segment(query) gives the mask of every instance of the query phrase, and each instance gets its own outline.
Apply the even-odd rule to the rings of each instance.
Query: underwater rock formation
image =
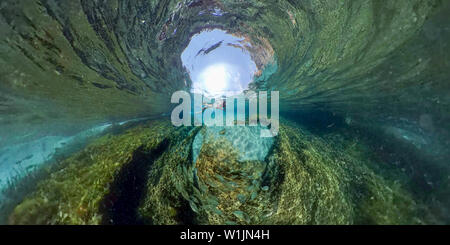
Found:
[[[273,138],[264,138],[260,137],[260,132],[263,128],[259,126],[249,127],[240,127],[234,128],[222,127],[216,126],[218,127],[205,127],[202,129],[202,133],[196,135],[193,144],[193,162],[195,163],[205,141],[209,141],[220,140],[220,138],[238,150],[238,160],[242,161],[251,160],[264,160],[272,147],[274,140]]]
[[[164,160],[165,177],[159,177],[159,181],[153,180],[154,174],[149,176],[149,193],[158,193],[158,197],[145,199],[143,216],[151,214],[150,220],[156,224],[423,224],[429,222],[419,212],[424,208],[412,198],[401,186],[378,175],[367,166],[367,155],[352,156],[349,149],[335,148],[291,122],[285,122],[280,129],[280,135],[272,152],[264,161],[238,161],[238,151],[226,140],[212,140],[204,143],[196,163],[185,170],[174,169],[176,160]],[[178,206],[171,206],[174,197],[177,201]],[[190,215],[180,217],[181,213]]]
[[[392,117],[393,121],[402,117],[415,122],[424,114],[432,115],[436,129],[440,134],[448,121],[448,54],[446,46],[449,35],[444,26],[448,23],[448,3],[436,0],[397,1],[384,3],[377,1],[342,1],[338,2],[320,1],[236,1],[232,0],[212,1],[62,1],[46,0],[29,2],[25,0],[8,1],[1,3],[1,56],[2,141],[31,139],[35,127],[46,131],[42,124],[51,123],[62,132],[60,124],[87,127],[98,121],[160,114],[168,111],[168,97],[173,91],[186,88],[184,80],[189,80],[183,72],[179,55],[186,45],[191,35],[205,28],[218,27],[233,33],[245,35],[252,44],[252,55],[259,69],[276,61],[278,69],[270,78],[260,80],[254,87],[265,89],[269,88],[281,91],[282,109],[287,112],[310,109],[330,110],[343,115],[367,120]],[[16,129],[30,128],[29,132],[22,130],[23,139],[13,132],[20,132]],[[217,7],[222,15],[211,15]]]
[[[169,121],[155,121],[149,123],[149,126],[142,126],[136,127],[120,135],[115,136],[107,135],[97,140],[78,153],[49,169],[49,176],[38,184],[35,191],[16,207],[9,219],[9,224],[107,224],[113,222],[117,217],[111,214],[116,209],[122,208],[119,204],[125,199],[129,205],[134,192],[138,192],[139,181],[145,181],[139,178],[139,171],[144,172],[151,166],[154,155],[164,150],[166,137],[174,128]],[[119,215],[130,216],[126,219],[133,219],[133,212],[132,207],[125,206],[131,210],[120,210]],[[126,186],[132,189],[122,189]]]
[[[240,161],[238,151],[228,140],[205,140],[196,163],[192,161],[192,147],[195,135],[201,133],[200,128],[184,128],[178,131],[166,121],[154,121],[147,127],[136,127],[120,135],[101,138],[79,153],[59,164],[57,171],[53,170],[48,178],[39,182],[36,190],[15,208],[9,219],[10,224],[425,224],[429,222],[425,206],[410,195],[401,185],[383,178],[370,169],[366,154],[352,155],[349,149],[338,149],[291,122],[284,121],[272,152],[262,161]]]
[[[342,224],[448,224],[450,220],[450,169],[447,162],[450,157],[450,82],[450,2],[442,0],[400,0],[396,1],[356,0],[331,1],[313,0],[296,1],[250,0],[1,0],[0,5],[0,154],[8,147],[41,139],[48,136],[69,137],[103,123],[115,123],[138,118],[165,118],[145,122],[124,132],[100,138],[50,168],[48,174],[38,180],[38,184],[8,215],[10,224]],[[170,102],[171,93],[180,90],[190,91],[192,81],[180,58],[193,35],[212,29],[222,29],[250,44],[240,48],[249,53],[258,70],[249,90],[280,91],[280,114],[286,118],[281,122],[279,135],[262,150],[247,158],[236,145],[227,140],[228,128],[213,139],[199,127],[174,128],[166,118],[174,106]],[[204,50],[203,54],[214,53],[212,48]],[[6,185],[10,180],[1,180],[0,185]]]

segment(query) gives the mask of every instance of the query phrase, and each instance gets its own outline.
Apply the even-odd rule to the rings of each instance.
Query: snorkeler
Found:
[[[202,110],[201,114],[202,113],[207,109],[210,108],[214,108],[214,105],[217,104],[216,109],[225,110],[226,106],[226,101],[224,100],[223,99],[222,103],[216,104],[218,103],[203,103]],[[201,112],[196,112],[199,113]]]
[[[208,108],[212,108],[213,106],[213,104],[205,103],[203,103],[202,109],[202,113]]]
[[[217,106],[216,109],[225,110],[226,106],[226,101],[224,100],[223,99],[222,103]]]

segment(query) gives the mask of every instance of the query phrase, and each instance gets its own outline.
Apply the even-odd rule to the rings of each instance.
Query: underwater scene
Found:
[[[450,1],[444,0],[95,0],[0,0],[0,225],[441,225],[450,224]]]

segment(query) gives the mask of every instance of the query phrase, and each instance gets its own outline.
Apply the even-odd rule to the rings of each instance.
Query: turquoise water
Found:
[[[269,1],[255,0],[181,1],[177,0],[105,1],[3,0],[0,4],[0,224],[92,224],[96,225],[119,224],[216,224],[287,224],[450,224],[450,204],[450,52],[450,4],[446,1],[431,0],[367,1]],[[248,121],[261,115],[249,116],[251,102],[245,101],[245,110],[239,111],[237,103],[215,111],[225,114],[223,126],[208,126],[214,118],[203,120],[211,109],[219,107],[227,96],[248,94],[252,92],[279,92],[279,98],[269,96],[268,111],[270,116],[279,110],[279,127],[272,137],[261,137],[261,132],[271,129],[260,116],[257,126],[248,126]],[[179,104],[170,101],[179,90],[189,94],[191,102],[179,117],[191,115],[193,125],[175,126],[171,120],[172,113]],[[226,108],[234,108],[232,125],[226,125]],[[195,94],[204,96],[205,101],[194,101]]]
[[[241,161],[257,160],[262,161],[266,158],[273,144],[274,140],[273,138],[264,138],[260,137],[260,133],[261,129],[267,129],[267,127],[256,126],[254,127],[247,126],[227,127],[221,127],[207,127],[195,137],[193,144],[193,162],[196,162],[201,147],[204,140],[210,138],[213,140],[220,137],[228,141],[239,150],[239,155],[238,159]]]

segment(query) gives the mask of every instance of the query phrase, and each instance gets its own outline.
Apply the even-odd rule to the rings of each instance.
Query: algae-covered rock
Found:
[[[224,138],[217,139],[211,136],[204,141],[196,165],[197,172],[201,194],[199,201],[202,205],[202,212],[199,213],[198,220],[201,224],[223,224],[229,220],[237,224],[245,224],[258,223],[259,218],[265,210],[261,202],[264,197],[259,189],[262,181],[262,175],[266,167],[265,161],[251,160],[240,160],[240,153],[243,149],[236,148],[235,146]]]
[[[249,203],[251,195],[258,192],[258,188],[255,183],[259,183],[264,169],[264,163],[256,161],[239,162],[237,153],[229,141],[223,140],[205,140],[195,165],[192,161],[192,145],[195,134],[190,134],[187,138],[171,148],[156,162],[149,175],[147,196],[140,209],[140,213],[150,222],[154,224],[223,224],[227,221],[232,220],[237,223],[249,223],[252,217],[257,215],[253,214],[249,217],[243,215],[237,220],[236,212],[246,204],[250,211],[251,203],[256,204],[255,196]]]
[[[110,220],[104,220],[108,215],[109,210],[121,197],[120,189],[116,189],[114,184],[124,177],[122,170],[131,167],[128,165],[140,165],[151,164],[151,154],[159,147],[175,128],[167,121],[151,121],[131,129],[119,135],[107,135],[95,141],[83,150],[55,166],[48,178],[41,181],[37,184],[36,190],[23,200],[14,210],[10,217],[9,224],[95,224],[110,223]],[[130,198],[133,193],[123,193]],[[148,153],[149,157],[141,157]]]
[[[356,155],[347,150],[337,147],[290,122],[283,120],[280,131],[270,155],[263,161],[239,161],[239,151],[225,137],[213,138],[205,138],[196,162],[192,162],[189,152],[195,134],[191,134],[163,155],[154,165],[149,175],[147,196],[142,202],[139,212],[148,223],[157,224],[408,224],[424,222],[418,214],[420,207],[413,198],[402,186],[384,179],[371,170],[367,165],[369,155]]]
[[[385,179],[370,168],[370,156],[362,150],[354,151],[353,147],[346,147],[347,143],[330,140],[326,141],[289,121],[282,120],[279,135],[265,160],[241,160],[239,150],[225,137],[216,137],[205,135],[197,160],[193,162],[192,149],[195,136],[203,133],[207,129],[189,127],[175,128],[167,121],[152,121],[128,130],[122,134],[102,137],[82,151],[65,160],[54,168],[49,177],[39,182],[36,189],[16,207],[10,217],[10,224],[209,224],[404,224],[427,223],[425,216],[431,215],[400,183]]]
[[[448,124],[448,54],[446,46],[448,42],[448,2],[437,0],[404,0],[385,2],[370,0],[320,1],[316,0],[300,1],[221,0],[209,1],[153,0],[132,2],[115,0],[109,1],[3,0],[0,9],[0,50],[1,100],[5,101],[0,131],[9,142],[36,138],[35,130],[64,131],[60,124],[86,128],[107,118],[125,119],[147,115],[159,115],[168,111],[170,94],[177,90],[189,88],[190,84],[179,57],[193,35],[204,29],[220,28],[238,36],[243,36],[252,45],[247,49],[260,70],[268,69],[257,77],[253,89],[278,90],[284,105],[281,111],[288,112],[304,109],[327,109],[342,115],[348,113],[356,117],[368,120],[381,117],[407,118],[415,122],[424,114],[431,114],[440,128]],[[43,126],[50,123],[55,126],[50,130]]]
[[[282,180],[276,185],[278,200],[277,208],[270,223],[283,224],[392,224],[416,223],[418,207],[410,195],[399,186],[395,186],[376,174],[367,167],[368,155],[354,156],[347,152],[302,129],[297,125],[286,121],[281,125],[279,143],[271,160],[280,166],[283,176]]]
[[[385,131],[379,141],[392,151],[367,150],[365,143],[322,137],[287,121],[282,121],[279,135],[262,150],[246,155],[242,148],[251,148],[263,140],[237,145],[225,138],[240,133],[229,129],[218,131],[215,140],[199,134],[200,128],[185,127],[176,129],[167,122],[154,121],[148,126],[139,126],[122,134],[104,137],[56,166],[47,178],[39,182],[35,190],[17,206],[10,218],[11,224],[109,224],[124,223],[179,224],[402,224],[428,223],[436,213],[448,224],[448,173],[450,104],[449,19],[450,1],[434,0],[342,0],[338,1],[188,0],[105,1],[97,0],[1,0],[0,8],[0,147],[23,143],[49,135],[71,135],[104,122],[116,122],[145,117],[154,117],[171,113],[170,95],[177,90],[189,91],[192,84],[179,57],[193,35],[203,30],[218,28],[245,40],[245,52],[249,52],[258,69],[255,80],[248,88],[257,91],[279,91],[280,114],[304,119],[308,112],[325,112],[343,118],[346,126],[373,132]],[[401,161],[411,163],[414,171],[406,169],[410,182],[420,179],[420,183],[406,187],[407,181],[396,182],[397,170],[377,171],[396,159],[382,156],[377,160],[373,155],[388,155],[396,151],[408,155],[414,151],[424,155],[419,158],[404,156]],[[425,176],[427,168],[434,168],[435,178]],[[410,144],[413,150],[402,152],[403,144]],[[437,194],[432,196],[416,194],[430,190]],[[402,144],[389,138],[388,134],[395,136]],[[422,201],[427,201],[430,207],[422,208]],[[424,161],[431,154],[433,161]],[[194,144],[202,136],[201,144]]]
[[[143,199],[139,208],[139,214],[143,221],[148,224],[176,224],[186,222],[190,215],[189,211],[195,212],[197,209],[195,202],[189,198],[190,194],[196,188],[195,185],[194,173],[191,159],[191,151],[193,139],[196,133],[201,128],[193,128],[185,127],[171,135],[171,143],[168,148],[153,165],[148,174],[146,191],[147,195]]]

